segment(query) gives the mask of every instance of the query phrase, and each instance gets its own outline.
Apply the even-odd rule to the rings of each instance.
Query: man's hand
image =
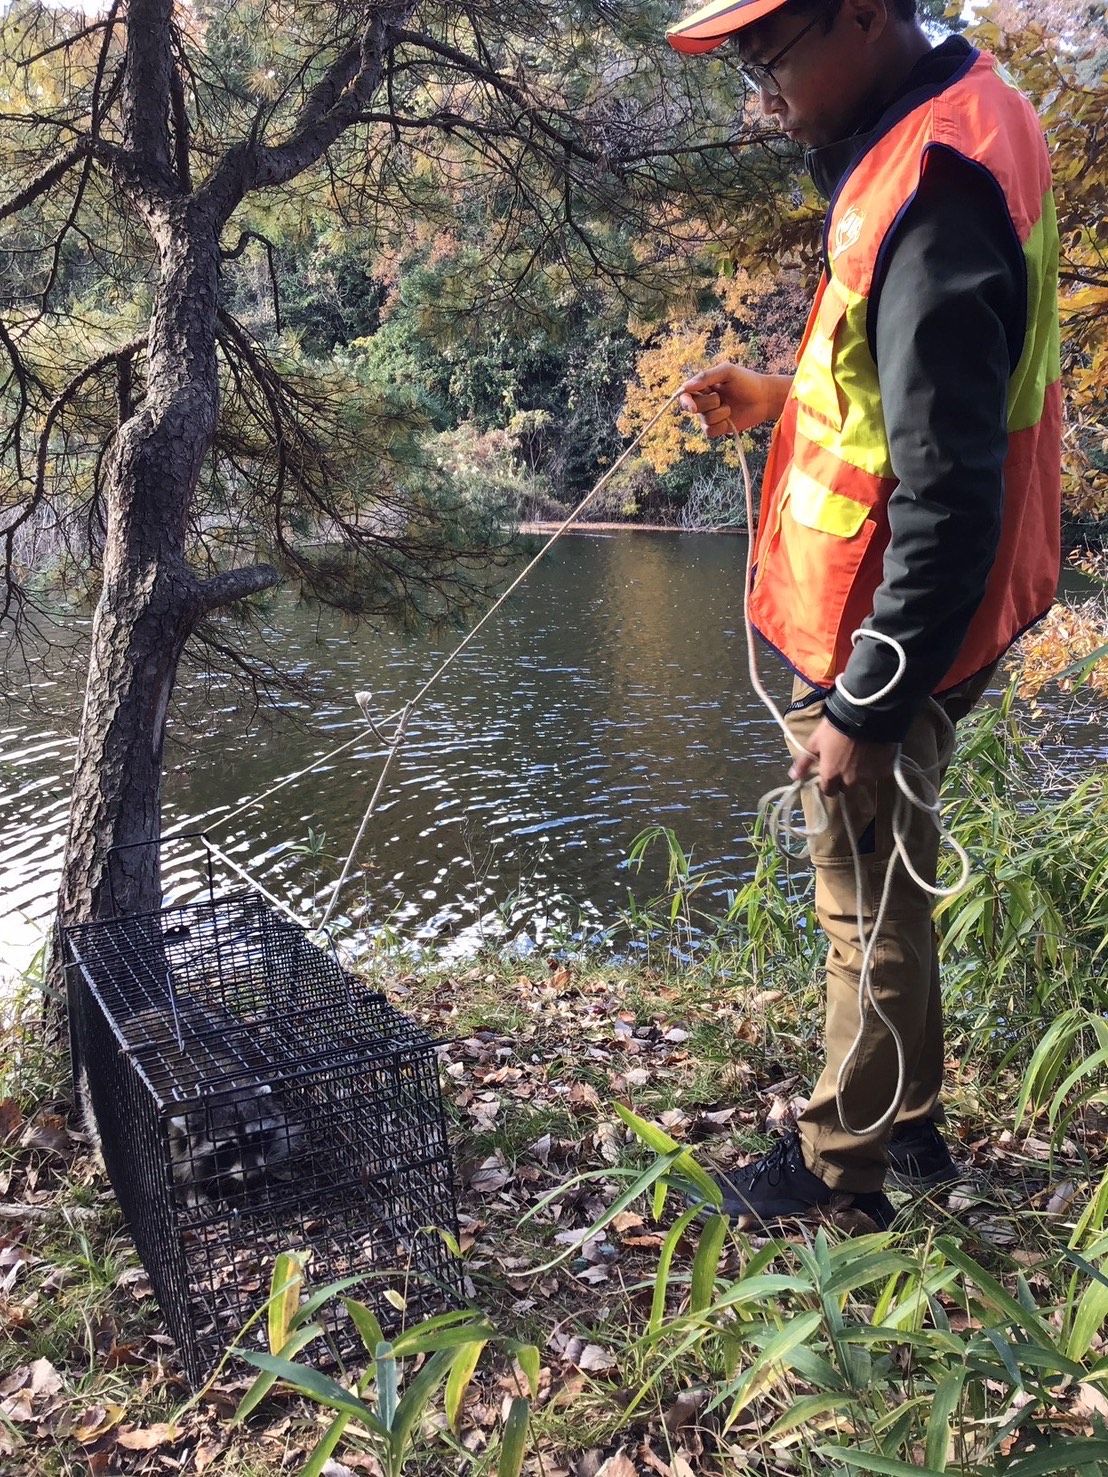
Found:
[[[896,744],[869,742],[852,738],[844,734],[827,720],[823,718],[806,744],[812,755],[801,754],[794,761],[790,771],[790,779],[803,780],[813,773],[817,774],[820,791],[831,797],[860,783],[873,782],[892,773]]]
[[[684,410],[699,417],[702,428],[710,438],[748,429],[767,420],[775,420],[780,416],[791,384],[791,377],[759,373],[728,361],[723,361],[689,378],[682,387],[679,405]]]

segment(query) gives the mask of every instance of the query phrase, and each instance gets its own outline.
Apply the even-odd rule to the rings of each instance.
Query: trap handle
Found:
[[[213,853],[211,844],[204,832],[195,832],[176,833],[171,836],[128,843],[116,843],[108,848],[105,871],[112,914],[113,919],[119,917],[112,868],[112,862],[118,853],[140,848],[155,848],[159,850],[170,842],[185,841],[200,841],[204,848],[206,865],[209,902],[214,903],[214,886]]]

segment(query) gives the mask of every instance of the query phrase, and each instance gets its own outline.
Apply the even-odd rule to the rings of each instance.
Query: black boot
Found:
[[[835,1200],[840,1208],[861,1210],[881,1229],[888,1229],[896,1212],[883,1192],[852,1192],[833,1189],[808,1170],[804,1162],[798,1133],[794,1131],[759,1159],[727,1174],[717,1173],[712,1176],[724,1195],[719,1210],[737,1221],[741,1227],[766,1226],[781,1220],[803,1216],[815,1208],[827,1207]]]
[[[911,1123],[894,1131],[887,1146],[889,1162],[886,1183],[898,1189],[916,1193],[952,1182],[960,1177],[960,1172],[951,1156],[947,1145],[934,1122],[929,1119]]]

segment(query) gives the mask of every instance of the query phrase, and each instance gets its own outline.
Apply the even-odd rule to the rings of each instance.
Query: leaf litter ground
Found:
[[[497,963],[450,975],[392,977],[386,984],[393,999],[444,1037],[442,1071],[455,1152],[468,1292],[501,1332],[537,1344],[543,1354],[528,1470],[550,1477],[675,1477],[752,1469],[704,1410],[708,1392],[675,1371],[628,1419],[626,1412],[644,1375],[633,1346],[649,1315],[659,1251],[680,1205],[672,1195],[661,1223],[653,1222],[646,1197],[589,1234],[647,1157],[612,1108],[623,1102],[716,1168],[742,1164],[795,1121],[818,1046],[814,993],[738,987],[698,976],[605,967],[576,969],[552,960],[548,969],[527,972]],[[26,1474],[195,1472],[230,1477],[297,1470],[323,1430],[324,1416],[295,1397],[275,1394],[242,1428],[228,1423],[250,1379],[229,1373],[191,1405],[152,1296],[104,1179],[50,1079],[61,1079],[61,1055],[42,1051],[28,1073],[25,1037],[18,1052],[24,1070],[0,1105],[0,1471]],[[975,1254],[1024,1271],[1030,1288],[1049,1292],[1050,1245],[1063,1244],[1069,1215],[1102,1151],[1105,1119],[1090,1108],[1059,1145],[1011,1127],[1019,1081],[983,1093],[968,1058],[951,1056],[951,1131],[970,1174],[945,1206],[924,1205],[908,1223],[923,1235],[954,1224]],[[471,1387],[453,1452],[431,1432],[416,1470],[433,1474],[483,1468],[519,1378],[504,1361],[484,1366]],[[374,1458],[353,1446],[323,1469],[329,1477],[379,1470]],[[725,1252],[720,1274],[735,1273],[759,1239],[742,1237]],[[872,1231],[864,1216],[832,1214],[832,1234]],[[687,1274],[697,1237],[692,1231],[678,1247],[673,1271]],[[679,1307],[689,1279],[674,1276],[671,1305]],[[1085,1391],[1095,1419],[1099,1391]]]

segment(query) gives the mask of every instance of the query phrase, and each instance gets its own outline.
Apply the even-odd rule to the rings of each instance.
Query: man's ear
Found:
[[[862,32],[868,43],[876,40],[886,29],[889,18],[888,7],[884,0],[845,0],[844,6],[849,24]]]

